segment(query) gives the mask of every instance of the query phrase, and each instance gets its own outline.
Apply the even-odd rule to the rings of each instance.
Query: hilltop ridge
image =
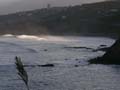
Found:
[[[20,34],[39,35],[43,34],[62,35],[90,35],[88,34],[95,35],[106,35],[106,33],[112,35],[120,35],[120,30],[119,32],[120,26],[120,2],[114,1],[107,1],[103,2],[100,2],[88,4],[79,5],[75,6],[63,7],[57,7],[45,8],[31,11],[21,12],[16,13],[7,15],[1,15],[0,18],[0,34],[9,34],[7,33],[14,34]]]

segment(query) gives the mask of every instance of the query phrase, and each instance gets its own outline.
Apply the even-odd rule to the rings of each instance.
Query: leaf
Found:
[[[28,90],[29,90],[28,81],[28,75],[26,70],[25,69],[20,57],[15,56],[17,57],[15,57],[16,63],[15,61],[17,72],[18,70],[18,74],[21,78],[25,84]]]

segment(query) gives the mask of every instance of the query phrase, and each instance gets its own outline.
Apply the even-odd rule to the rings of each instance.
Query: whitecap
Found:
[[[41,37],[30,35],[19,35],[17,36],[16,37],[16,38],[23,39],[36,40],[44,40],[46,39]]]
[[[14,37],[14,35],[10,34],[5,34],[1,36],[5,37]]]

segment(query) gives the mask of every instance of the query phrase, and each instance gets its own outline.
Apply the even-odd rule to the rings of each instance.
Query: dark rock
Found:
[[[77,61],[80,60],[76,58],[75,60]]]
[[[84,47],[63,47],[66,48],[77,49],[92,49],[94,48]]]
[[[52,64],[46,64],[42,65],[37,65],[40,67],[54,67],[56,65]]]
[[[102,57],[99,57],[88,61],[92,64],[113,64],[120,65],[120,39],[118,39],[107,51]]]
[[[36,66],[41,67],[54,67],[56,65],[52,64],[45,64],[43,65],[24,65],[24,67],[38,67]]]
[[[65,60],[67,61],[69,59],[66,58]]]
[[[80,65],[75,65],[75,67],[78,67]]]
[[[100,47],[106,47],[108,45],[100,45]]]
[[[46,49],[44,49],[44,51],[49,51]]]

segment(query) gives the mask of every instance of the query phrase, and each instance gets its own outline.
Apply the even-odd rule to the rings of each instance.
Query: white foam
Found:
[[[37,37],[39,36],[27,35],[20,35],[16,36],[16,38],[23,39],[36,40],[47,40],[45,38]]]
[[[14,37],[14,35],[10,34],[5,34],[1,36],[5,37]]]

